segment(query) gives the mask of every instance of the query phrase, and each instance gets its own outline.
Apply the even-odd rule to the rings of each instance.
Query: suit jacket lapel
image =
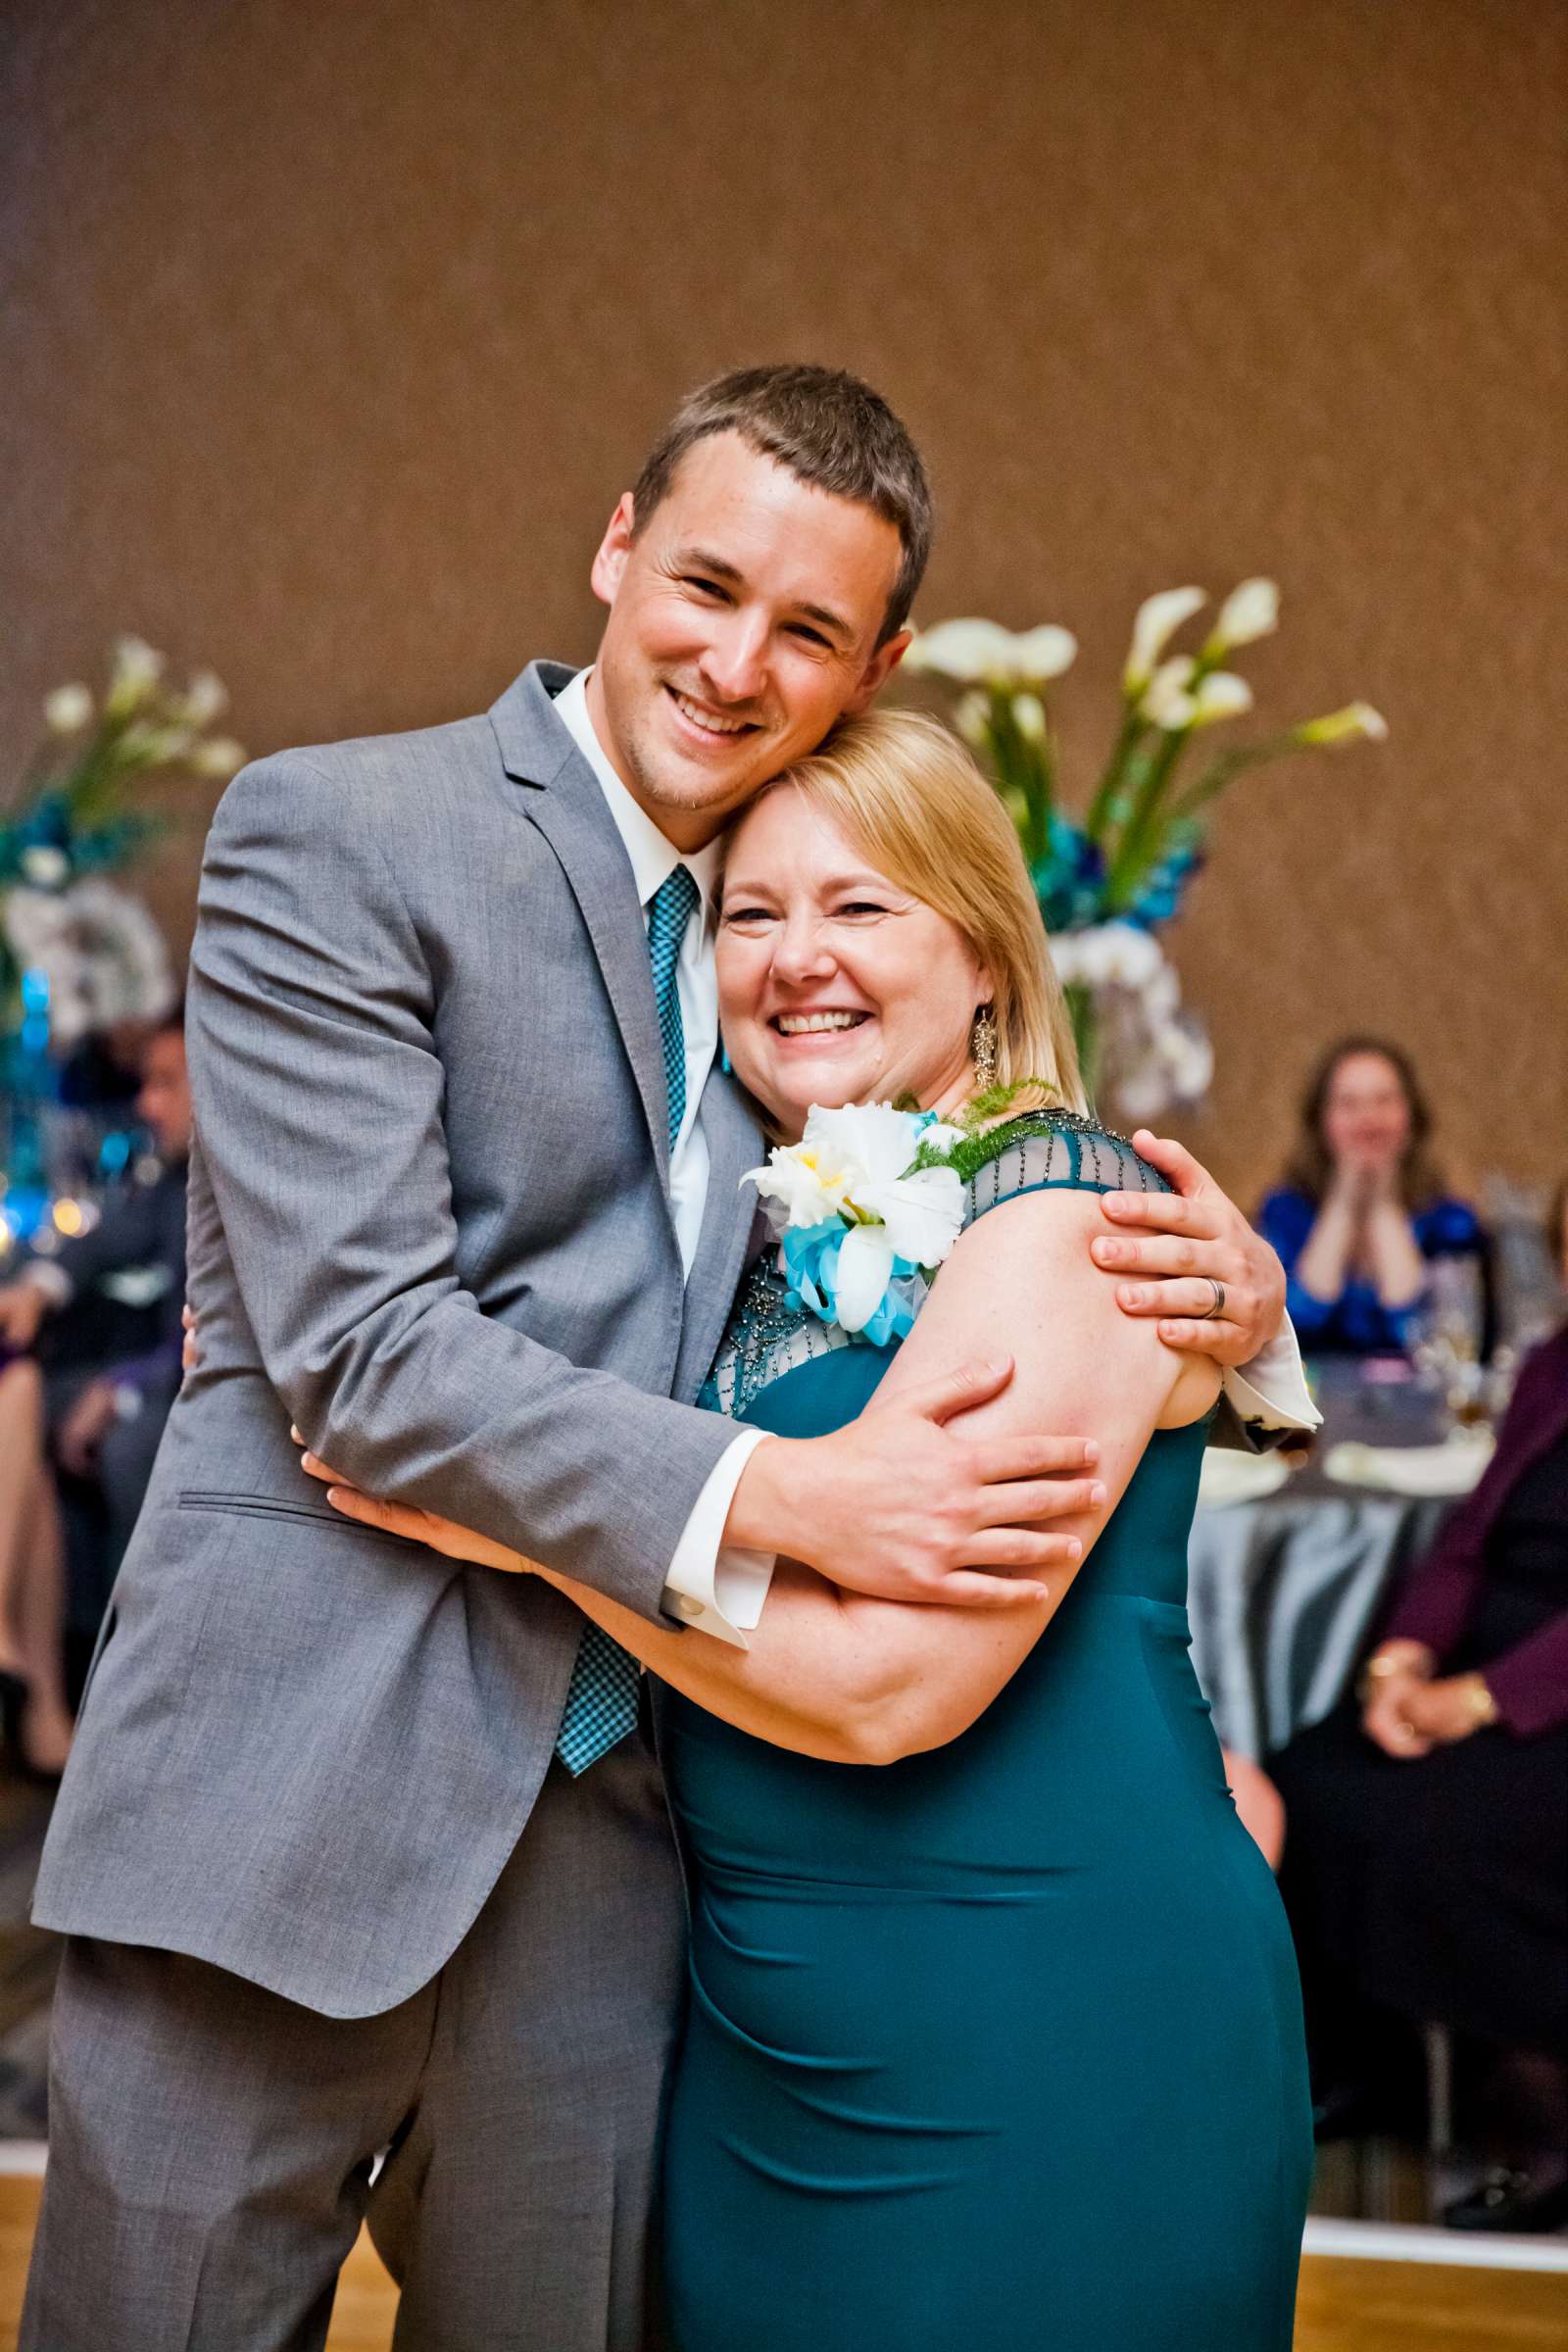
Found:
[[[507,773],[527,789],[522,809],[555,851],[582,913],[641,1096],[652,1144],[667,1193],[669,1177],[666,1088],[643,916],[626,853],[595,776],[551,710],[552,697],[574,673],[558,665],[535,662],[511,686],[489,712]]]
[[[748,1243],[758,1203],[754,1189],[740,1185],[744,1171],[760,1164],[766,1147],[752,1111],[736,1083],[715,1067],[706,1086],[702,1103],[703,1129],[710,1154],[706,1207],[697,1255],[686,1287],[686,1308],[673,1392],[683,1401],[695,1396],[709,1369],[724,1330],[746,1259]]]

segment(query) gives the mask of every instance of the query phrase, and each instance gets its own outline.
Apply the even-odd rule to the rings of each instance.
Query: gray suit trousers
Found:
[[[50,2162],[21,2340],[24,2352],[320,2352],[338,2273],[364,2217],[402,2290],[396,2352],[638,2352],[645,2340],[645,2271],[662,2079],[679,2022],[684,1934],[679,1869],[654,1757],[638,1734],[574,1782],[552,1765],[523,1835],[473,1926],[436,1978],[380,2015],[334,2020],[189,1956],[77,1937],[69,1940],[59,1986],[50,2102]],[[374,2158],[392,2150],[371,2186]]]

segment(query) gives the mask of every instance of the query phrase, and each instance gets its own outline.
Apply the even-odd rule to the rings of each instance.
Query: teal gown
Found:
[[[693,1914],[689,2023],[666,2116],[663,2244],[665,2324],[671,2352],[1288,2352],[1312,2150],[1298,1988],[1289,1933],[1269,1869],[1237,1817],[1188,1652],[1186,1547],[1205,1436],[1203,1424],[1154,1435],[1097,1547],[1031,1655],[978,1722],[952,1745],[876,1769],[816,1762],[746,1736],[665,1689],[658,1696],[661,1752],[687,1869]],[[770,1265],[753,1277],[721,1352],[707,1399],[752,1425],[796,1438],[837,1430],[866,1405],[893,1355],[791,1311]],[[995,1132],[993,1154],[970,1182],[968,1216],[1033,1188],[1159,1189],[1163,1181],[1124,1144],[1082,1122],[1049,1113]]]

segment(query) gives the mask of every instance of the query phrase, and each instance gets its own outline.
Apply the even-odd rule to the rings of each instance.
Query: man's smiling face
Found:
[[[877,646],[903,555],[898,528],[869,508],[816,489],[729,430],[701,440],[682,457],[666,493],[634,537],[631,495],[621,499],[594,563],[592,585],[611,611],[587,693],[596,730],[626,785],[670,841],[683,850],[699,847],[763,783],[818,745],[841,716],[866,709],[908,643],[907,630]]]

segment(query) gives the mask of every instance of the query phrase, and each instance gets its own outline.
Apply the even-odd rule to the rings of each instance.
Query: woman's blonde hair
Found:
[[[996,792],[961,743],[936,720],[913,712],[886,710],[845,721],[816,753],[783,772],[766,790],[793,786],[835,823],[889,879],[955,923],[992,978],[998,1086],[1042,1080],[1058,1105],[1080,1111],[1086,1108],[1071,1025],[1015,829]]]

